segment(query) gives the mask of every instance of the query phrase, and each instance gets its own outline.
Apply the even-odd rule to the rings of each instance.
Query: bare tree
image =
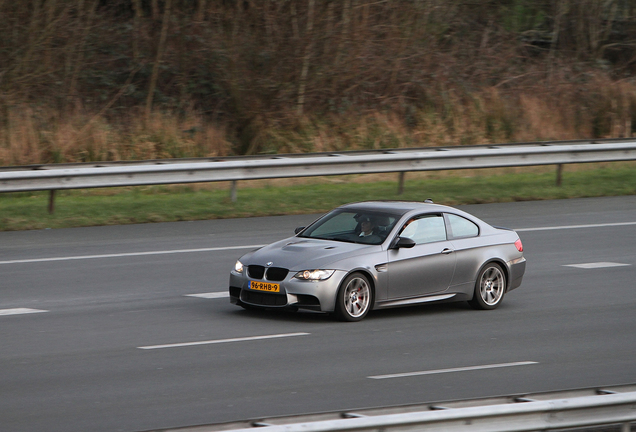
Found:
[[[154,94],[157,84],[159,73],[159,68],[165,48],[168,27],[171,11],[171,0],[166,0],[159,42],[157,47],[157,51],[151,77],[146,101],[145,116],[147,122],[150,118],[152,107]]]
[[[133,54],[133,58],[137,61],[140,55],[140,49],[139,45],[141,20],[143,13],[141,4],[141,0],[133,0],[134,13],[133,24],[133,35],[132,42]]]
[[[84,0],[78,0],[78,10],[80,13],[80,19],[78,24],[82,30],[80,39],[73,68],[73,72],[71,77],[68,95],[68,98],[77,102],[78,98],[77,89],[79,75],[84,65],[84,58],[86,46],[94,17],[96,8],[99,0],[93,0],[88,6],[88,11],[84,11]],[[83,17],[84,22],[80,21]]]
[[[197,9],[195,17],[195,22],[200,22],[204,20],[206,7],[206,0],[198,0]]]
[[[302,116],[304,108],[307,79],[308,72],[313,49],[314,41],[313,32],[314,18],[315,0],[308,0],[307,27],[305,36],[307,40],[300,77],[299,84],[297,108],[297,115]]]

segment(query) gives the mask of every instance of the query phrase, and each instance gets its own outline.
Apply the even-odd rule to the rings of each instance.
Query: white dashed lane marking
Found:
[[[608,268],[615,267],[630,266],[630,264],[610,262],[596,262],[592,263],[588,263],[574,264],[565,265],[563,266],[585,269],[589,269]]]
[[[447,373],[460,372],[479,370],[521,366],[533,365],[538,364],[538,362],[530,361],[522,361],[524,362],[519,362],[495,364],[484,365],[464,367],[444,369],[412,372],[392,374],[385,375],[369,376],[368,378],[377,380],[386,379],[408,377],[426,375],[431,375]]]
[[[92,255],[57,257],[30,259],[13,260],[5,261],[0,261],[0,265],[7,264],[33,263],[42,262],[66,261],[73,260],[96,259],[112,258],[141,256],[174,254],[191,253],[195,253],[230,250],[253,249],[264,246],[262,245],[248,245],[244,246],[236,246],[220,247],[206,248],[192,249],[172,250],[154,251],[127,253]]]
[[[49,312],[46,310],[42,310],[27,308],[13,308],[11,309],[0,309],[0,316],[17,315],[40,313]]]
[[[596,228],[610,227],[627,226],[636,225],[636,222],[623,222],[619,223],[592,224],[580,225],[574,225],[560,226],[546,227],[524,228],[515,229],[515,231],[520,232],[542,231],[557,230],[573,229]]]
[[[225,339],[201,341],[195,342],[179,343],[160,345],[146,346],[136,347],[143,350],[150,350],[168,348],[173,348],[194,346],[227,343],[249,341],[263,340],[268,339],[283,338],[309,335],[310,333],[301,333],[295,333],[279,334],[259,336]]]
[[[191,294],[186,295],[186,297],[191,297],[208,299],[223,298],[227,298],[229,297],[229,293],[228,291],[224,291],[222,292],[211,292],[207,293]]]

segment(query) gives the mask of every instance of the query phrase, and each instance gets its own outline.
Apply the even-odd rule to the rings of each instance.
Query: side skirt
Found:
[[[453,292],[452,294],[448,294],[429,296],[387,301],[380,302],[376,302],[374,309],[378,309],[399,306],[413,305],[416,304],[430,302],[445,300],[455,297],[457,294]]]

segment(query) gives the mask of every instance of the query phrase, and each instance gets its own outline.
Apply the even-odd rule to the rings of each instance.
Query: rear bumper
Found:
[[[518,288],[521,284],[526,267],[526,260],[524,256],[520,258],[507,263],[510,270],[510,281],[508,291]]]

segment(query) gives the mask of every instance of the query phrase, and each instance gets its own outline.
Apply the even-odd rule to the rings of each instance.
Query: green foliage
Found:
[[[551,8],[552,2],[541,0],[510,0],[502,2],[500,13],[502,17],[502,24],[506,30],[519,34],[532,30],[546,29],[549,22],[549,18],[552,14]]]

